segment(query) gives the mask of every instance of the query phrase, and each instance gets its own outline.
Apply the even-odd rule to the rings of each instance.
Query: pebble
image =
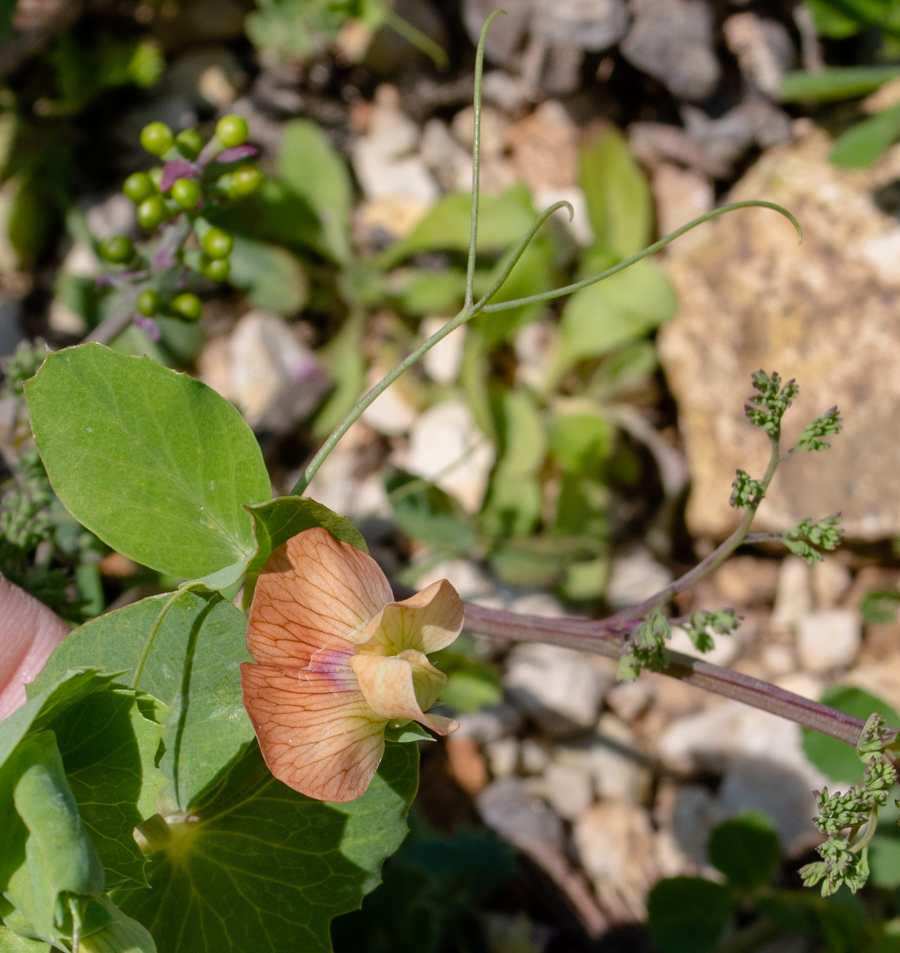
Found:
[[[672,163],[663,162],[654,171],[652,178],[652,189],[656,204],[656,210],[659,232],[663,235],[668,234],[714,208],[715,198],[713,189],[708,177],[691,169],[684,169]]]
[[[769,604],[775,599],[778,586],[780,563],[774,560],[757,558],[752,556],[733,556],[718,569],[714,578],[717,587],[722,597],[727,603],[742,607],[758,606]]]
[[[692,101],[703,101],[713,93],[719,81],[720,67],[713,50],[713,21],[711,9],[701,0],[632,0],[631,9],[635,19],[620,46],[621,54],[635,66],[660,80],[677,98]]]
[[[518,384],[524,384],[541,391],[547,372],[547,354],[554,351],[559,336],[558,325],[538,321],[527,324],[516,333],[513,342],[513,348],[517,359],[516,380]]]
[[[763,93],[777,98],[784,74],[794,65],[796,54],[790,35],[784,25],[775,20],[760,17],[751,11],[728,16],[723,25],[723,30],[728,47],[737,58],[742,71]]]
[[[628,18],[624,0],[533,0],[531,31],[538,34],[550,43],[566,44],[593,52],[598,52],[607,49],[620,41],[628,29]]]
[[[495,595],[497,589],[491,579],[470,560],[456,558],[440,562],[416,577],[416,583],[419,589],[423,589],[435,582],[445,579],[449,581],[463,600],[472,600]]]
[[[466,190],[471,187],[473,162],[471,154],[452,135],[446,123],[439,119],[433,117],[425,125],[422,132],[420,147],[420,154],[431,172],[444,190],[449,192]]]
[[[797,632],[797,650],[802,667],[812,673],[823,673],[850,667],[858,656],[862,643],[862,626],[860,614],[853,610],[829,609],[811,613],[800,620]]]
[[[525,773],[534,775],[541,774],[548,768],[551,762],[551,753],[547,745],[533,738],[526,738],[521,743],[520,752],[522,768]]]
[[[553,810],[539,798],[529,793],[525,782],[518,778],[508,777],[495,780],[476,796],[476,803],[484,823],[501,836],[513,843],[535,842],[559,849],[565,840],[562,822]]]
[[[528,98],[528,92],[521,80],[502,70],[494,70],[485,73],[482,85],[482,90],[484,101],[495,105],[508,114],[515,113],[527,104]]]
[[[800,620],[808,615],[812,609],[812,588],[810,567],[804,560],[795,556],[787,556],[783,562],[778,577],[777,590],[771,622],[772,628],[777,631],[792,630],[799,624]]]
[[[569,211],[564,208],[557,210],[553,217],[575,240],[582,247],[592,246],[595,237],[590,222],[586,195],[579,186],[560,187],[546,186],[536,190],[533,197],[537,209],[543,210],[561,201],[569,203],[573,210],[571,221]]]
[[[499,705],[486,707],[475,713],[460,713],[455,716],[459,726],[458,730],[454,733],[454,737],[468,738],[478,744],[492,743],[516,734],[522,726],[523,721],[521,712],[511,704],[502,703]],[[526,742],[523,742],[523,759]]]
[[[672,834],[680,850],[694,863],[699,867],[707,865],[707,845],[712,829],[727,818],[727,812],[711,790],[701,785],[688,783],[679,787],[672,810],[671,826]]]
[[[477,512],[481,506],[494,460],[494,449],[487,437],[479,430],[468,406],[458,401],[444,401],[419,414],[410,430],[409,446],[405,462],[407,470],[426,479],[433,480],[440,488],[454,496],[469,512]]]
[[[507,778],[516,774],[519,758],[519,743],[515,737],[503,737],[485,744],[484,748],[491,774],[496,778]]]
[[[642,548],[636,548],[629,553],[619,556],[614,560],[608,586],[606,592],[606,597],[614,611],[639,604],[664,588],[672,581],[672,574],[657,562],[647,550]]]
[[[777,643],[770,643],[763,646],[761,652],[761,661],[769,678],[777,678],[795,671],[797,667],[797,660],[794,652],[791,647]]]
[[[578,129],[560,102],[553,100],[546,100],[537,107],[532,115],[516,123],[509,129],[508,138],[513,164],[518,175],[534,194],[544,187],[569,188],[577,185],[578,173]]]
[[[631,682],[622,682],[614,685],[606,695],[605,702],[623,721],[630,722],[640,716],[650,705],[654,698],[654,691],[652,683],[647,679],[638,679]]]
[[[817,607],[821,609],[829,609],[835,607],[847,593],[852,582],[852,576],[849,570],[835,558],[826,556],[823,560],[812,567],[812,587]]]
[[[604,693],[611,686],[611,678],[596,667],[581,653],[550,645],[533,643],[517,645],[510,654],[503,682],[511,701],[530,717],[542,731],[552,736],[565,736],[593,727]]]
[[[647,894],[658,876],[654,855],[654,837],[647,812],[636,805],[615,801],[597,803],[576,821],[573,835],[582,865],[593,883],[604,908],[617,921],[643,920],[646,915],[645,903]]]
[[[736,632],[726,635],[713,634],[714,646],[709,652],[703,653],[696,648],[686,630],[679,626],[673,626],[671,639],[668,645],[670,649],[704,660],[716,665],[727,666],[731,665],[741,652],[741,640]]]
[[[407,433],[413,425],[418,415],[418,408],[407,399],[401,383],[390,386],[371,403],[362,414],[361,419],[375,431],[387,436],[399,436]],[[384,378],[389,371],[389,367],[373,365],[367,376],[366,388],[371,388]]]
[[[455,382],[461,369],[467,328],[463,326],[453,331],[431,348],[425,355],[422,361],[426,373],[437,383],[449,385]],[[446,317],[426,317],[420,324],[419,335],[422,341],[427,340],[447,323]]]
[[[378,249],[384,248],[409,234],[431,206],[431,202],[417,196],[403,193],[391,193],[363,203],[353,212],[353,228],[355,240],[360,244]]]
[[[470,795],[474,795],[486,787],[489,781],[487,767],[483,758],[475,742],[471,738],[461,737],[457,732],[446,739],[446,752],[449,770],[456,782]]]
[[[543,793],[551,807],[565,820],[574,821],[587,811],[594,800],[594,783],[591,775],[577,766],[555,763],[549,766],[543,777],[541,786]]]

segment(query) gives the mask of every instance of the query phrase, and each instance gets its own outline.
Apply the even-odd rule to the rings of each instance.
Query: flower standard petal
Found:
[[[250,655],[259,662],[295,668],[303,668],[319,649],[353,645],[355,638],[393,597],[389,583],[373,559],[348,544],[337,541],[322,527],[301,532],[274,551],[267,561],[258,579],[249,618],[247,645]]]
[[[435,703],[446,681],[446,676],[428,662],[424,654],[415,650],[405,650],[395,657],[369,654],[353,655],[348,662],[355,673],[362,693],[375,714],[390,721],[416,720],[442,735],[448,734],[459,726],[455,721],[440,715],[428,714],[424,711]]]
[[[381,615],[368,626],[366,632],[368,639],[356,646],[356,654],[396,655],[407,649],[414,649],[425,654],[443,649],[455,640],[462,628],[464,613],[461,601],[456,591],[447,580],[441,580],[401,602],[391,602],[382,609]]]
[[[253,724],[266,763],[274,776],[293,789],[315,799],[339,802],[354,800],[363,794],[374,776],[383,755],[385,719],[377,717],[356,685],[352,672],[349,679],[339,679],[336,674],[298,670],[290,671],[275,666],[244,663],[241,667],[244,703]]]

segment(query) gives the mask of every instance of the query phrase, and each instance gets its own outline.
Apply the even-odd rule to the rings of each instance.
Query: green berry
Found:
[[[129,176],[123,184],[122,191],[131,201],[137,204],[154,194],[156,188],[149,175],[143,172],[136,172]]]
[[[174,137],[170,128],[162,122],[153,122],[144,127],[140,135],[141,146],[152,155],[162,156],[174,145]]]
[[[174,313],[179,317],[188,321],[197,321],[201,315],[202,305],[200,299],[195,295],[191,293],[182,293],[175,298],[171,303],[171,307]]]
[[[156,191],[159,191],[164,172],[162,165],[150,169],[147,174]]]
[[[154,229],[163,221],[169,217],[169,211],[163,199],[160,195],[154,195],[140,203],[136,213],[138,221],[143,228],[150,230]]]
[[[108,262],[116,264],[122,264],[129,261],[134,257],[135,251],[133,242],[125,236],[118,235],[102,240],[99,245],[99,253],[102,258]]]
[[[230,114],[220,119],[216,126],[216,136],[225,148],[232,148],[243,144],[248,139],[248,127],[246,121],[240,116]]]
[[[231,253],[233,246],[233,238],[229,233],[215,227],[211,227],[204,235],[202,239],[202,245],[209,256],[214,259],[222,259],[227,257]]]
[[[242,198],[255,192],[261,183],[262,176],[258,169],[252,166],[244,166],[231,173],[231,178],[227,189],[229,197],[233,199]]]
[[[200,269],[203,275],[209,279],[216,282],[223,282],[228,279],[230,272],[230,262],[228,258],[211,258],[207,255],[203,255],[201,259]]]
[[[155,291],[148,289],[140,293],[136,300],[136,309],[142,314],[147,317],[152,317],[159,313],[161,305],[161,296]]]
[[[199,183],[190,179],[180,178],[175,181],[171,188],[171,195],[174,200],[181,209],[189,211],[195,209],[199,201],[201,192]]]
[[[183,156],[192,162],[199,154],[203,147],[203,140],[198,131],[194,129],[189,129],[181,132],[175,137],[175,144]]]

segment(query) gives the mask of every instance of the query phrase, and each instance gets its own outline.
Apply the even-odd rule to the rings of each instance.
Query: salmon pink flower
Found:
[[[463,609],[458,594],[447,581],[437,582],[403,602],[394,602],[389,582],[372,558],[317,527],[298,534],[272,553],[259,576],[250,612],[246,646],[257,664],[244,663],[241,668],[244,704],[252,722],[266,763],[275,777],[297,791],[320,800],[347,802],[364,794],[383,756],[385,728],[416,721],[443,735],[458,727],[452,719],[426,712],[437,701],[446,679],[425,656],[452,643],[462,629]]]

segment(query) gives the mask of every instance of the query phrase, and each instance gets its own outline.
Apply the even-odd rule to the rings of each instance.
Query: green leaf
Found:
[[[596,477],[600,475],[612,449],[614,429],[607,419],[594,409],[586,407],[582,409],[575,405],[554,414],[549,427],[548,436],[548,447],[565,471]]]
[[[808,729],[803,729],[802,745],[806,755],[813,764],[836,783],[849,784],[858,783],[862,777],[864,766],[852,748],[845,744]],[[874,711],[882,714],[889,725],[900,725],[900,717],[893,708],[875,696],[860,689],[848,686],[830,686],[825,691],[821,699],[823,703],[865,721]]]
[[[649,182],[631,155],[625,138],[611,126],[604,126],[580,151],[580,183],[587,200],[588,212],[595,239],[595,247],[611,252],[620,260],[630,257],[640,251],[650,243],[652,223],[652,205]]]
[[[267,503],[246,507],[254,522],[254,535],[257,542],[257,551],[248,568],[248,573],[259,573],[271,553],[280,545],[301,532],[314,527],[323,527],[337,539],[347,543],[367,553],[368,549],[364,539],[347,518],[340,516],[325,506],[310,499],[292,496],[275,498]]]
[[[0,926],[0,953],[52,953],[51,945],[42,941],[29,939],[18,935],[5,927]]]
[[[468,250],[470,227],[471,197],[468,193],[454,193],[441,198],[416,225],[410,234],[387,251],[381,258],[381,264],[384,269],[392,268],[408,257],[419,252],[443,250],[464,253]],[[516,184],[498,196],[482,195],[479,209],[478,252],[484,254],[499,254],[518,242],[528,231],[536,217],[527,189],[524,185]]]
[[[806,0],[813,17],[816,30],[819,34],[835,39],[841,39],[856,35],[871,26],[884,22],[889,16],[891,11],[895,6],[894,0]]]
[[[900,66],[891,66],[861,67],[833,67],[815,72],[800,71],[787,73],[783,78],[780,93],[784,101],[792,102],[808,100],[829,101],[853,98],[870,93],[889,81],[900,75]]]
[[[577,292],[569,298],[563,310],[560,322],[560,335],[556,353],[551,361],[550,380],[555,380],[565,370],[579,360],[598,357],[624,345],[637,341],[672,317],[677,307],[677,300],[670,282],[654,264],[642,261],[621,272]]]
[[[150,929],[162,953],[284,953],[289,950],[330,952],[329,923],[334,917],[358,907],[364,895],[378,885],[382,860],[397,849],[406,832],[405,817],[416,788],[417,746],[389,745],[377,774],[365,795],[343,805],[314,801],[287,788],[270,775],[254,745],[233,769],[220,799],[198,807],[196,821],[173,826],[171,845],[152,856],[150,874],[153,891],[118,891],[114,898],[124,911]]]
[[[716,826],[711,833],[708,848],[709,861],[727,877],[731,884],[740,888],[750,890],[770,884],[778,869],[780,857],[780,848],[778,836],[769,817],[763,812],[754,811],[743,813]]]
[[[186,590],[174,595],[155,596],[95,619],[75,631],[60,644],[34,685],[38,689],[68,669],[89,665],[101,666],[110,671],[123,673],[132,686],[159,699],[169,709],[159,715],[165,751],[159,767],[172,782],[175,806],[185,811],[254,736],[242,704],[239,663],[250,660],[245,647],[246,618],[236,607],[216,594],[202,594]],[[171,601],[171,606],[160,621],[162,610]]]
[[[298,119],[289,122],[284,126],[282,142],[278,163],[281,178],[297,195],[301,196],[316,213],[321,224],[324,245],[336,263],[346,263],[351,256],[348,228],[349,216],[352,204],[352,188],[349,175],[343,160],[319,125],[310,120]]]
[[[55,491],[75,517],[113,548],[146,566],[177,576],[196,578],[230,565],[253,554],[251,519],[241,505],[262,502],[270,496],[269,480],[258,443],[234,406],[200,382],[169,370],[148,359],[124,357],[100,345],[88,344],[49,354],[38,374],[25,387],[34,434]]]
[[[900,137],[900,105],[895,105],[857,124],[842,134],[836,141],[829,155],[830,161],[843,168],[869,168],[882,153]]]
[[[383,480],[393,511],[394,520],[399,528],[407,535],[435,547],[445,548],[461,554],[469,552],[476,541],[476,533],[459,504],[448,494],[433,484],[408,472],[398,470],[384,474]]]
[[[730,892],[726,887],[701,878],[679,877],[660,880],[652,889],[648,898],[648,926],[654,946],[661,953],[705,953],[712,948],[732,919],[734,912],[734,903]]]
[[[551,289],[554,269],[553,243],[547,237],[537,236],[525,250],[504,283],[489,303],[495,304],[542,293]],[[486,346],[490,348],[508,339],[513,332],[526,324],[538,319],[544,313],[546,303],[538,302],[494,314],[480,315],[473,320],[483,331]],[[507,265],[507,260],[503,257],[487,277],[485,293]]]
[[[132,692],[110,690],[87,698],[67,710],[64,717],[52,722],[70,788],[79,808],[82,820],[105,867],[107,890],[130,881],[139,885],[147,885],[144,871],[145,859],[132,834],[135,827],[156,811],[155,796],[168,784],[165,775],[155,767],[161,736],[160,725],[144,715],[145,704]]]
[[[398,306],[408,314],[421,317],[436,315],[453,316],[463,304],[465,289],[465,272],[460,268],[424,269],[408,268],[391,276],[391,296],[396,299]]]
[[[231,268],[229,283],[245,293],[250,303],[260,309],[284,315],[297,314],[308,300],[309,290],[307,278],[297,258],[284,248],[235,235],[233,249],[230,256]]]

